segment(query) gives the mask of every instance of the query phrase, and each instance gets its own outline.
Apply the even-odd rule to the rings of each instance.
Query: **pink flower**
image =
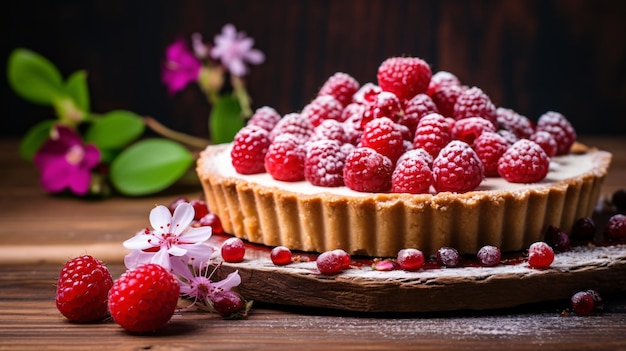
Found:
[[[227,68],[230,73],[236,76],[244,76],[247,72],[246,62],[253,64],[261,64],[264,60],[264,54],[260,51],[252,48],[254,44],[254,40],[246,36],[245,32],[237,32],[235,27],[231,24],[228,24],[223,27],[221,34],[215,36],[215,45],[211,50],[211,56],[217,60],[221,60],[222,64]]]
[[[162,68],[162,80],[166,85],[168,89],[168,93],[172,95],[186,87],[190,83],[198,80],[201,67],[201,62],[192,53],[189,49],[184,39],[180,38],[166,49],[166,58]]]
[[[152,209],[150,213],[150,220],[153,230],[145,229],[123,243],[125,248],[133,250],[125,257],[124,261],[127,268],[131,269],[145,263],[156,263],[169,270],[172,269],[172,257],[177,257],[184,260],[188,264],[197,264],[208,261],[213,251],[212,247],[205,243],[213,233],[210,226],[194,228],[189,227],[194,217],[195,212],[191,204],[185,202],[178,205],[174,211],[173,216],[167,207],[160,205]]]
[[[100,152],[94,145],[88,144],[84,144],[79,134],[71,128],[64,126],[55,126],[51,131],[51,137],[41,147],[34,156],[33,162],[41,172],[41,176],[40,181],[44,189],[49,192],[56,193],[68,188],[74,193],[78,195],[84,195],[88,192],[91,181],[91,171],[100,161],[101,156]]]

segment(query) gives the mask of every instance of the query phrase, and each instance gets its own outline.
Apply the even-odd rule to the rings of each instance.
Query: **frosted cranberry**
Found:
[[[333,275],[341,272],[343,265],[343,259],[341,255],[334,251],[325,251],[318,256],[316,260],[316,265],[321,274],[328,275]]]
[[[447,267],[455,267],[459,264],[460,260],[460,256],[459,252],[455,249],[451,247],[442,247],[437,251],[436,258],[437,262],[441,265]]]
[[[341,249],[336,249],[332,251],[341,258],[341,268],[343,269],[347,269],[350,267],[351,261],[351,257],[345,250]]]
[[[212,229],[212,233],[215,234],[219,234],[223,233],[223,228],[221,222],[221,221],[217,215],[209,212],[203,217],[198,220],[197,225],[198,226],[210,226]]]
[[[554,251],[547,243],[543,242],[536,242],[531,244],[528,251],[528,264],[532,267],[541,269],[549,267],[552,263],[554,259]]]
[[[626,189],[620,189],[616,191],[613,194],[611,199],[614,206],[619,210],[626,210]]]
[[[570,239],[567,233],[563,231],[559,228],[554,226],[549,226],[546,231],[545,236],[545,240],[552,248],[556,252],[564,252],[570,250]]]
[[[603,303],[599,293],[594,290],[588,290],[584,291],[580,291],[576,293],[572,296],[570,300],[572,311],[578,315],[583,316],[587,316],[592,315],[596,311],[602,310],[603,306]]]
[[[245,246],[243,242],[240,238],[232,237],[224,242],[221,247],[221,255],[224,261],[232,263],[242,262],[244,258],[245,252]]]
[[[495,246],[489,245],[484,246],[478,251],[477,256],[478,261],[481,266],[490,267],[495,266],[499,264],[501,259],[501,251]]]
[[[209,210],[207,205],[205,201],[201,200],[191,200],[189,203],[191,204],[195,212],[194,213],[194,220],[198,220],[200,219],[209,213]]]
[[[621,241],[626,239],[626,215],[620,214],[615,214],[609,219],[604,231],[606,238],[612,241]]]
[[[593,219],[589,217],[584,217],[579,219],[573,224],[571,235],[572,239],[589,240],[593,239],[596,229],[596,225]]]
[[[398,252],[397,257],[397,261],[400,267],[405,270],[411,271],[417,270],[421,268],[425,260],[424,254],[420,250],[412,248],[405,248],[407,249],[402,249]]]
[[[275,246],[270,252],[270,257],[274,265],[286,265],[291,263],[292,261],[292,253],[290,249],[284,246]]]

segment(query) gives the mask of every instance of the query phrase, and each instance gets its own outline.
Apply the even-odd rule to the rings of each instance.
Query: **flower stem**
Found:
[[[238,100],[241,107],[242,118],[246,119],[252,116],[252,111],[250,105],[250,98],[245,87],[245,83],[242,78],[237,76],[231,75],[231,83],[234,89],[234,93]]]
[[[175,131],[167,127],[159,122],[155,119],[146,115],[143,119],[146,126],[158,134],[172,140],[177,141],[190,146],[203,149],[204,148],[211,143],[210,141],[205,139],[189,135],[181,132]]]

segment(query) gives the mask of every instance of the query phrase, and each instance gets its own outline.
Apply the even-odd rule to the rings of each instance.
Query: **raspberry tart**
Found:
[[[452,247],[462,254],[474,254],[488,244],[504,252],[526,250],[531,243],[542,240],[547,227],[554,226],[569,232],[577,219],[591,216],[599,198],[601,186],[611,162],[611,153],[577,144],[574,128],[559,112],[547,112],[534,121],[512,110],[497,107],[480,88],[465,86],[450,72],[431,73],[429,65],[419,58],[389,58],[378,67],[377,82],[360,85],[346,73],[333,75],[309,105],[303,107],[301,113],[290,113],[281,118],[269,107],[260,108],[231,144],[209,145],[198,157],[197,170],[210,210],[220,218],[225,232],[253,243],[313,252],[341,249],[353,255],[393,257],[403,248],[414,248],[432,256],[441,247]]]

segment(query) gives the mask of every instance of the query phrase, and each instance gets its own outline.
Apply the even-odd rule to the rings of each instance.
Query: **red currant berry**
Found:
[[[490,245],[483,246],[478,252],[477,257],[478,261],[481,266],[490,267],[495,266],[499,264],[501,259],[501,253],[498,247]]]
[[[219,218],[216,214],[209,212],[203,217],[198,220],[197,225],[198,226],[210,226],[212,229],[212,233],[215,234],[219,234],[223,233],[223,228],[221,222]]]
[[[596,311],[601,310],[603,306],[602,300],[598,292],[594,290],[587,290],[585,291],[580,291],[574,294],[570,299],[571,307],[574,313],[581,316],[587,316],[591,315]]]
[[[532,267],[541,269],[549,267],[552,263],[554,259],[554,251],[547,243],[543,242],[536,242],[531,244],[528,251],[528,264]]]
[[[459,264],[460,260],[460,256],[459,252],[455,249],[451,247],[441,247],[437,252],[436,257],[438,264],[447,267],[455,267]]]
[[[620,214],[616,214],[609,218],[608,222],[604,230],[604,234],[606,238],[612,241],[622,241],[626,239],[626,215]]]
[[[424,254],[420,250],[412,248],[405,248],[407,249],[402,249],[398,252],[397,257],[397,261],[400,267],[405,270],[409,271],[413,271],[417,270],[421,268],[425,260]]]
[[[194,220],[199,220],[209,213],[209,210],[207,205],[205,201],[203,200],[192,200],[188,202],[192,205],[192,206],[195,212],[194,216]]]
[[[341,258],[341,267],[343,271],[343,269],[347,269],[350,267],[351,261],[351,257],[345,250],[341,249],[336,249],[332,251]]]
[[[577,220],[574,224],[572,230],[571,235],[573,239],[592,240],[595,234],[596,228],[595,221],[590,217],[584,217]]]
[[[291,263],[292,261],[292,254],[290,249],[284,246],[277,246],[272,249],[270,253],[270,257],[274,265],[286,265]]]
[[[548,244],[552,247],[555,252],[564,252],[570,250],[570,241],[569,237],[567,233],[558,228],[553,226],[549,226],[545,234],[545,239]]]
[[[342,271],[343,259],[341,255],[334,251],[326,251],[321,253],[316,260],[316,265],[321,274],[327,275],[331,275],[339,273]]]
[[[224,261],[232,263],[242,262],[244,258],[245,252],[245,246],[243,242],[240,238],[232,237],[224,242],[221,247],[221,254]]]

